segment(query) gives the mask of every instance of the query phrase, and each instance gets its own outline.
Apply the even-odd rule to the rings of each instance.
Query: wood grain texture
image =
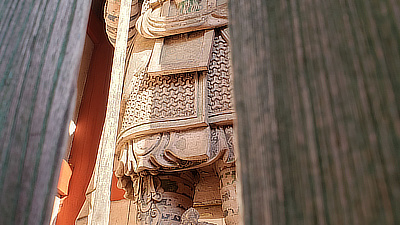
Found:
[[[305,0],[301,1],[289,0],[230,0],[230,24],[237,117],[237,130],[239,153],[243,225],[275,224],[400,224],[400,21],[400,2],[392,0],[335,0],[325,1]]]
[[[118,26],[117,37],[114,53],[109,92],[107,104],[107,109],[102,133],[93,176],[95,189],[91,195],[92,203],[92,207],[88,217],[88,224],[99,225],[104,225],[109,224],[110,210],[111,185],[114,159],[117,137],[118,124],[120,109],[122,94],[122,90],[125,72],[126,53],[127,47],[128,35],[130,16],[130,12],[132,0],[121,0],[120,13]]]
[[[59,171],[59,166],[64,152],[67,134],[67,128],[71,115],[71,104],[74,104],[75,84],[82,52],[90,4],[90,1],[83,1],[69,0],[64,1],[48,0],[29,0],[25,1],[3,1],[0,6],[0,112],[0,224],[42,224],[49,223],[56,183]]]

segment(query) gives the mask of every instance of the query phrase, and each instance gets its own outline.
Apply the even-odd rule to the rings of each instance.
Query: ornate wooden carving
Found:
[[[119,130],[116,151],[117,160],[115,173],[118,178],[118,186],[126,191],[125,197],[138,202],[139,207],[137,213],[139,223],[162,224],[162,210],[158,213],[149,209],[159,204],[158,200],[152,197],[147,197],[137,189],[149,183],[144,177],[151,176],[158,177],[196,169],[210,165],[220,159],[225,163],[234,165],[235,157],[233,153],[233,130],[232,126],[234,115],[231,90],[231,74],[229,62],[229,37],[226,26],[226,1],[206,0],[161,1],[149,0],[143,2],[140,16],[135,25],[139,33],[132,41],[129,49],[124,91],[122,95]],[[140,207],[142,201],[152,202],[153,206]],[[157,191],[157,187],[147,189]],[[175,196],[173,201],[181,201]]]

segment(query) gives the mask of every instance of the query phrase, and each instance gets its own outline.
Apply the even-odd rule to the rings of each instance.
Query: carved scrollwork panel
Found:
[[[126,103],[125,113],[122,124],[122,130],[142,123],[171,118],[188,117],[196,115],[195,94],[195,85],[196,73],[185,73],[183,74],[179,74],[164,76],[152,76],[148,74],[144,74],[138,85],[137,92],[132,92]]]
[[[232,88],[232,76],[230,66],[230,61],[229,57],[230,53],[230,49],[228,44],[223,35],[220,34],[215,36],[214,41],[211,59],[207,73],[207,88],[208,106],[207,106],[209,122],[211,123],[215,123],[228,120],[232,120],[234,111],[233,107]]]

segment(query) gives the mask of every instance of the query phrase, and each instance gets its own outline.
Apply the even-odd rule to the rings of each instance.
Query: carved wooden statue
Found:
[[[226,0],[148,0],[140,1],[134,0],[131,9],[131,19],[129,31],[127,65],[124,83],[116,153],[118,158],[115,174],[118,178],[118,186],[126,191],[125,197],[133,200],[136,204],[136,224],[181,224],[183,213],[192,206],[196,180],[198,176],[197,169],[215,164],[215,170],[220,179],[222,203],[226,224],[237,224],[238,208],[236,201],[236,186],[235,157],[233,151],[233,130],[232,123],[234,116],[231,91],[231,75],[229,55],[229,38]],[[107,33],[111,42],[115,42],[119,11],[119,1],[108,0],[105,7],[105,18],[107,26]]]

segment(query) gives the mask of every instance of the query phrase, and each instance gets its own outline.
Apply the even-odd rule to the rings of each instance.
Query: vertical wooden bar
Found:
[[[112,178],[114,157],[120,108],[125,66],[130,14],[132,0],[121,0],[120,12],[118,26],[117,37],[114,54],[109,93],[106,115],[101,138],[94,174],[94,180],[95,190],[92,194],[92,210],[89,216],[89,224],[104,225],[109,223],[111,182]]]
[[[242,202],[240,211],[245,225],[309,224],[400,224],[400,42],[400,2],[391,0],[333,0],[327,1],[305,0],[230,0],[230,25],[237,119],[237,132],[239,152],[239,173]]]
[[[92,1],[67,0],[63,1],[49,0],[28,0],[24,1],[3,1],[0,5],[0,142],[0,224],[48,224],[50,219],[60,165],[64,153],[69,124],[75,97],[75,85],[83,48],[90,5]]]

